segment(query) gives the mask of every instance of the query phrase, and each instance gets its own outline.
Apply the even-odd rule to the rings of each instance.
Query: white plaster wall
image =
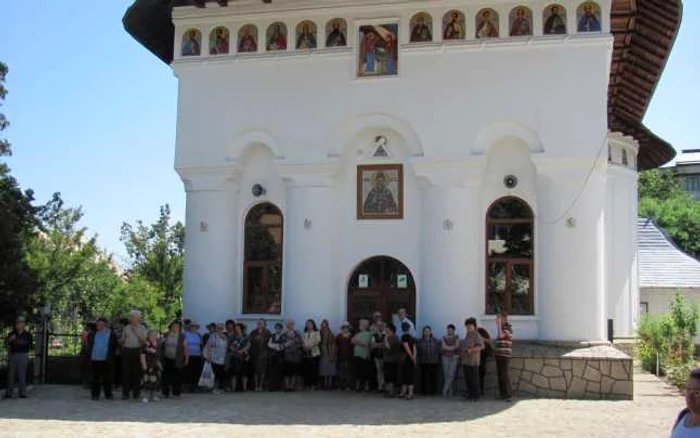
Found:
[[[677,293],[681,293],[687,301],[700,307],[700,288],[669,289],[659,288],[640,288],[640,302],[648,304],[648,314],[653,315],[659,315],[670,312],[670,303]],[[695,339],[695,344],[700,344],[700,334]]]
[[[637,175],[634,170],[615,165],[609,165],[607,173],[606,208],[606,249],[607,253],[606,266],[606,289],[607,293],[606,308],[606,319],[613,319],[614,337],[628,337],[633,336],[637,325],[639,299],[637,281],[637,265],[636,250],[637,246],[636,231],[637,203]]]
[[[529,202],[536,214],[535,316],[513,317],[518,338],[557,340],[599,340],[604,338],[605,295],[604,212],[606,193],[604,171],[596,170],[579,196],[580,189],[596,160],[607,131],[606,101],[611,40],[608,35],[549,37],[525,41],[401,48],[399,78],[355,79],[353,50],[297,55],[176,61],[173,66],[180,81],[176,167],[183,177],[190,172],[222,171],[235,181],[235,188],[222,193],[188,192],[185,313],[204,320],[239,316],[241,300],[243,220],[252,203],[268,200],[278,205],[285,215],[283,317],[294,317],[300,323],[307,317],[328,317],[335,327],[345,318],[347,279],[360,261],[379,254],[397,258],[411,269],[417,285],[417,322],[442,328],[451,321],[460,326],[466,316],[479,316],[487,328],[494,329],[493,318],[484,316],[484,215],[490,203],[502,195],[517,195]],[[404,219],[400,221],[356,220],[356,165],[374,162],[366,156],[368,143],[378,132],[387,135],[394,162],[404,163]],[[509,192],[501,183],[507,173],[517,174],[521,185]],[[255,182],[266,186],[268,194],[256,200],[249,191]],[[563,221],[547,223],[567,211],[577,224],[571,229]],[[208,233],[197,233],[202,217],[214,224]],[[412,4],[393,5],[403,18]],[[447,217],[455,224],[451,232],[442,228]],[[303,227],[305,218],[313,222],[310,230]]]

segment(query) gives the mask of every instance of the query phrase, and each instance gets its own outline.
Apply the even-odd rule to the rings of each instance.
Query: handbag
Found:
[[[214,374],[213,369],[210,362],[206,361],[203,367],[202,372],[199,379],[198,386],[211,389],[215,386],[215,378]]]

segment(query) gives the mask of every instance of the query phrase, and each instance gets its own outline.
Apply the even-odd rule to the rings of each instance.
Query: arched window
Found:
[[[534,313],[534,298],[533,293],[534,267],[533,263],[534,245],[534,216],[532,210],[523,200],[513,197],[505,197],[494,202],[488,210],[486,220],[486,314],[494,314],[502,310],[515,315],[530,315]]]
[[[182,41],[181,52],[181,56],[185,57],[190,56],[200,56],[201,52],[201,47],[202,37],[201,32],[197,29],[189,29],[184,33]]]
[[[244,255],[244,282],[243,313],[270,314],[281,314],[282,277],[283,231],[283,217],[281,212],[274,204],[264,203],[255,206],[249,212],[245,219]]]

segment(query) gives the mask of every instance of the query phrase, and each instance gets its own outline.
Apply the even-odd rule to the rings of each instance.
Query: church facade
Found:
[[[229,319],[329,319],[333,328],[381,310],[387,317],[404,306],[419,327],[430,324],[439,334],[448,322],[458,325],[471,315],[493,331],[497,311],[506,310],[520,340],[605,343],[610,319],[616,337],[633,336],[639,311],[636,251],[637,169],[658,166],[674,156],[672,148],[641,125],[615,97],[620,83],[616,15],[617,1],[509,1],[279,0],[177,3],[167,10],[169,46],[145,45],[170,64],[180,83],[175,166],[187,193],[184,311],[186,317],[208,322]],[[146,0],[138,1],[124,20],[138,39],[134,15],[147,15]]]

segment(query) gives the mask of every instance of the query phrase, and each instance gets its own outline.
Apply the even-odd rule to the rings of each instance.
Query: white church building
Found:
[[[179,82],[175,167],[187,192],[184,315],[203,322],[236,319],[328,319],[334,329],[380,310],[387,317],[404,306],[419,327],[429,324],[440,334],[447,323],[459,325],[471,315],[492,331],[497,311],[507,311],[518,340],[605,345],[611,319],[615,337],[633,336],[638,317],[639,299],[636,256],[637,170],[659,166],[674,157],[674,149],[640,123],[669,53],[680,21],[680,1],[669,1],[664,19],[654,23],[658,2],[590,1],[364,0],[185,1],[137,0],[123,19],[129,33],[171,66]]]

